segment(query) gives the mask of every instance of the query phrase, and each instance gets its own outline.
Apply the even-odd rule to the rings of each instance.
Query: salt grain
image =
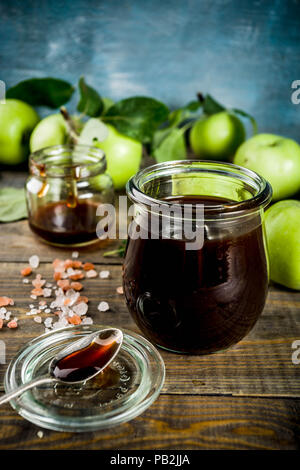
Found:
[[[52,289],[46,288],[44,288],[43,291],[43,296],[46,297],[50,297],[52,294]]]
[[[36,255],[32,255],[29,259],[29,265],[34,269],[38,268],[39,264],[39,257]]]
[[[84,302],[80,302],[80,303],[74,306],[73,309],[74,313],[80,316],[85,315],[88,309],[88,305]]]
[[[47,314],[51,313],[51,309],[47,308],[45,310],[46,315]]]
[[[120,295],[124,294],[124,291],[122,286],[120,286],[116,288],[116,292]]]
[[[11,314],[10,310],[9,312],[7,312],[5,316],[5,320],[8,320],[6,321],[10,320]]]
[[[44,434],[43,431],[39,431],[38,430],[37,435],[40,439],[43,438]]]
[[[73,253],[72,251],[72,258],[78,258],[79,256],[79,252],[78,251],[74,251]]]
[[[37,323],[42,323],[42,318],[39,316],[35,316],[33,320]]]
[[[108,311],[110,308],[108,303],[104,301],[103,301],[101,302],[100,302],[98,306],[98,310],[102,312]]]
[[[29,283],[29,279],[25,278],[24,278],[22,282],[25,284],[28,284]]]
[[[94,270],[92,269],[86,272],[86,277],[89,278],[93,278],[97,277],[97,272]]]
[[[102,270],[104,271],[100,271],[99,276],[102,279],[106,279],[110,277],[110,271],[106,270]]]
[[[46,328],[50,328],[52,325],[53,320],[50,316],[48,319],[47,317],[44,321],[44,324]]]
[[[87,317],[83,319],[82,322],[83,325],[89,325],[93,324],[93,319],[91,317]]]
[[[33,294],[31,294],[30,297],[31,298],[35,300],[37,299],[37,296]]]
[[[7,312],[6,308],[2,307],[1,309],[0,307],[0,319],[3,320],[6,318],[6,312]]]

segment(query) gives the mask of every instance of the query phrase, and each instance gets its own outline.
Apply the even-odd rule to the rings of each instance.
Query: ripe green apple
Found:
[[[227,160],[234,156],[237,149],[244,140],[246,135],[244,125],[238,117],[225,111],[223,111],[212,115],[195,123],[191,130],[190,137],[190,144],[193,151],[196,155],[203,159],[214,160]]]
[[[285,200],[276,203],[269,208],[265,214],[265,225],[270,263],[270,278],[274,281],[292,289],[300,290],[300,201],[294,200]]]
[[[28,147],[29,137],[31,132],[39,120],[39,117],[35,110],[28,104],[19,100],[11,99],[6,99],[5,103],[0,104],[0,163],[12,165],[18,164],[24,161],[28,154]]]
[[[67,136],[67,128],[64,120],[61,114],[54,114],[48,116],[40,121],[34,129],[31,135],[30,140],[30,151],[34,152],[46,147],[56,145],[60,145],[65,143]]]
[[[142,144],[138,141],[118,132],[113,126],[107,124],[108,131],[108,135],[104,141],[94,143],[94,145],[102,149],[106,155],[107,165],[107,173],[111,176],[115,188],[120,189],[124,188],[129,178],[133,176],[138,170],[141,162],[142,154]]]
[[[273,189],[273,200],[278,200],[290,197],[300,190],[300,147],[298,143],[291,139],[271,134],[257,134],[242,144],[239,148],[234,158],[234,163],[252,170],[264,177],[271,185]]]

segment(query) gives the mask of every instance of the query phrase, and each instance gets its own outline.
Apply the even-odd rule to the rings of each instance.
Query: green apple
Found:
[[[192,128],[190,134],[190,144],[193,151],[196,155],[203,159],[216,160],[227,160],[234,156],[237,149],[244,140],[246,135],[244,125],[238,117],[225,111],[223,111],[212,115],[204,119],[197,121]]]
[[[0,104],[0,163],[12,165],[18,164],[25,160],[28,154],[28,144],[30,134],[39,120],[39,117],[35,110],[28,104],[19,100],[11,99],[6,99],[5,103]]]
[[[270,278],[274,281],[292,289],[300,290],[300,201],[294,200],[285,200],[276,203],[269,208],[265,214],[265,225],[270,264]]]
[[[271,185],[273,189],[273,200],[278,200],[290,197],[300,190],[300,147],[298,143],[291,139],[271,134],[257,134],[242,144],[237,151],[234,159],[234,163],[252,170],[264,177]]]
[[[96,142],[95,145],[103,150],[106,156],[107,164],[107,173],[111,176],[115,188],[120,189],[124,188],[129,178],[133,176],[138,170],[141,162],[142,154],[142,144],[138,141],[118,132],[113,126],[107,124],[108,132],[108,136],[101,142]]]
[[[67,136],[67,128],[64,119],[61,114],[54,114],[48,116],[40,121],[34,129],[31,135],[30,140],[30,151],[34,152],[46,147],[56,145],[60,145],[65,143]]]

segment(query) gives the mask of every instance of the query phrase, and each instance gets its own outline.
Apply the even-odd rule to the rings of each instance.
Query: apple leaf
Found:
[[[106,97],[102,97],[103,107],[102,113],[103,115],[106,114],[109,109],[114,105],[114,100],[113,102],[110,98]]]
[[[19,220],[27,217],[27,209],[26,205],[25,192],[23,188],[21,189],[10,187],[7,187],[0,189],[0,222],[10,222]]]
[[[80,93],[80,100],[77,106],[77,110],[82,113],[91,117],[96,117],[100,116],[103,110],[104,106],[103,102],[100,96],[97,91],[85,83],[84,77],[80,77],[78,86]]]
[[[246,118],[249,119],[252,125],[253,135],[257,134],[258,130],[257,123],[254,117],[242,110],[234,108],[234,109],[230,110],[232,111],[236,114],[241,115],[241,116]]]
[[[203,102],[202,103],[203,110],[204,114],[209,115],[215,114],[226,110],[226,108],[215,100],[211,95],[207,94],[205,97]]]
[[[175,110],[169,114],[169,118],[170,126],[173,127],[177,126],[183,121],[187,119],[193,114],[199,110],[202,106],[202,103],[198,101],[192,101],[185,106],[181,108]]]
[[[166,139],[173,129],[177,127],[185,120],[189,118],[202,107],[202,103],[198,101],[192,101],[185,106],[177,109],[169,113],[168,120],[168,125],[158,130],[154,133],[151,145],[152,145],[152,149],[156,149],[160,145],[164,139]]]
[[[158,147],[154,150],[153,155],[158,163],[173,160],[181,160],[186,158],[186,147],[185,142],[184,133],[183,129],[179,129],[175,127],[169,131],[169,133],[162,141]]]
[[[164,104],[154,99],[146,97],[132,97],[118,102],[109,108],[106,114],[102,118],[103,121],[110,124],[116,128],[119,132],[137,140],[143,143],[147,143],[151,142],[154,133],[160,125],[168,119],[169,110]]]
[[[57,108],[69,101],[74,91],[74,87],[66,81],[52,78],[36,78],[27,80],[21,82],[15,86],[7,90],[6,98],[11,99],[19,99],[33,106],[46,106],[53,109]]]

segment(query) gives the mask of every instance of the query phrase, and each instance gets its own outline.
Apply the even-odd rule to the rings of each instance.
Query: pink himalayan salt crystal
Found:
[[[8,328],[13,328],[11,329],[16,328],[18,327],[18,325],[16,320],[11,320],[7,325]]]
[[[122,286],[120,286],[116,288],[116,292],[120,295],[124,294],[124,291]]]
[[[95,270],[91,269],[92,270],[88,270],[86,273],[86,277],[89,278],[93,278],[97,277],[97,272]]]

